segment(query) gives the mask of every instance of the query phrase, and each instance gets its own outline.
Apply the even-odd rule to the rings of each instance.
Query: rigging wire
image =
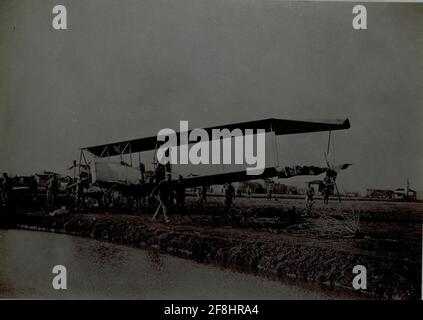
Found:
[[[332,155],[333,159],[332,160],[333,166],[335,166],[335,143],[334,139],[335,141],[335,136],[333,136],[332,141]]]
[[[277,138],[275,133],[273,133],[274,137],[275,151],[275,167],[278,168],[279,166],[279,160],[278,147]]]
[[[329,131],[328,139],[327,150],[327,155],[329,155],[330,149],[331,136],[331,132],[333,131]]]

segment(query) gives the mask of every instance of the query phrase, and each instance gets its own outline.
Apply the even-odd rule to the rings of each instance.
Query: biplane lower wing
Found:
[[[240,171],[218,174],[189,177],[185,177],[183,181],[185,188],[191,188],[214,185],[222,185],[226,183],[242,182],[252,180],[275,178],[290,178],[296,176],[312,176],[319,175],[328,171],[329,169],[324,167],[310,166],[296,166],[292,167],[285,167],[281,169],[273,167],[266,168],[261,175],[247,175],[245,171]],[[155,186],[155,183],[149,183],[134,185],[130,185],[118,182],[104,181],[97,181],[98,185],[109,188],[113,186],[117,189],[128,195],[148,195]],[[176,178],[171,183],[177,183]]]
[[[296,176],[316,176],[325,173],[331,169],[326,167],[310,166],[302,166],[298,165],[293,167],[285,167],[281,168],[269,167],[264,170],[262,174],[258,175],[247,175],[245,171],[241,171],[218,174],[184,178],[184,185],[189,188],[192,187],[198,187],[204,185],[219,185],[227,183],[248,181],[251,180],[255,180],[273,178],[290,178]],[[344,169],[348,168],[349,164],[345,164],[343,168]]]
[[[264,170],[262,174],[258,175],[247,175],[245,170],[243,171],[232,172],[219,174],[207,175],[191,177],[184,178],[184,183],[185,187],[190,188],[197,187],[205,185],[221,185],[227,183],[248,181],[249,180],[264,179],[276,177],[278,176],[278,170],[273,167],[269,167]]]
[[[241,171],[201,176],[187,177],[183,179],[184,188],[193,188],[214,185],[222,185],[227,183],[242,182],[252,180],[274,178],[290,178],[296,176],[315,176],[332,170],[326,167],[308,166],[298,166],[281,168],[270,167],[266,168],[261,175],[247,175],[245,171]],[[140,197],[144,197],[148,196],[157,184],[155,183],[146,183],[132,184],[130,185],[122,181],[112,180],[98,180],[94,189],[88,192],[93,196],[97,194],[101,194],[112,190],[116,190],[120,192],[125,196]],[[346,169],[350,164],[343,164],[341,170]],[[171,183],[176,184],[178,180],[174,179]]]

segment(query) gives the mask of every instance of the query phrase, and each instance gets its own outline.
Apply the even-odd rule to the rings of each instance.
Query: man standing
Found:
[[[205,209],[207,206],[207,185],[203,185],[201,188],[200,192],[200,196],[199,203],[201,206],[202,204]]]
[[[150,195],[150,197],[153,197],[157,192],[158,194],[159,204],[153,216],[153,221],[156,221],[157,216],[162,209],[164,217],[166,223],[170,223],[170,219],[166,216],[169,211],[169,201],[171,197],[172,192],[173,192],[171,184],[171,176],[169,173],[167,176],[167,180],[163,180],[159,182],[159,183],[153,190]]]
[[[247,194],[250,199],[252,196],[252,190],[250,185],[248,185],[247,188]]]
[[[85,189],[88,189],[89,185],[88,176],[86,173],[83,172],[82,171],[77,180],[76,187],[76,207],[78,208],[80,207],[80,203],[82,203],[82,208],[84,209],[86,208]]]
[[[235,190],[231,183],[229,183],[226,185],[225,192],[225,198],[224,203],[225,207],[225,211],[228,212],[232,205],[234,197],[235,197]]]
[[[331,193],[332,186],[332,182],[330,177],[326,176],[325,177],[323,181],[324,189],[324,204],[328,204],[329,202],[329,197]]]
[[[73,192],[73,180],[72,178],[68,176],[66,179],[65,193],[66,195],[66,205],[69,206],[70,206],[72,202]]]
[[[53,175],[50,175],[48,180],[47,183],[47,193],[46,197],[47,202],[47,206],[50,207],[52,202],[52,193],[53,179]]]
[[[54,207],[56,204],[58,195],[59,187],[57,178],[56,174],[52,174],[48,182],[48,188],[47,195],[48,203],[49,207]]]
[[[155,171],[155,182],[158,183],[165,179],[166,171],[164,164],[158,163],[156,168]]]
[[[37,180],[35,176],[31,176],[30,179],[30,185],[31,201],[34,203],[36,203],[38,198],[38,184]]]
[[[305,205],[305,215],[311,215],[313,214],[312,211],[313,200],[315,192],[314,193],[314,188],[313,188],[310,183],[306,192]]]
[[[139,162],[140,176],[141,180],[140,178],[141,184],[143,184],[145,183],[145,165],[141,162]]]
[[[179,175],[179,179],[176,185],[176,210],[178,214],[182,214],[184,213],[185,193],[185,187],[182,175]]]
[[[271,200],[272,198],[272,190],[273,192],[272,188],[273,189],[272,185],[269,185],[267,189],[267,200]]]

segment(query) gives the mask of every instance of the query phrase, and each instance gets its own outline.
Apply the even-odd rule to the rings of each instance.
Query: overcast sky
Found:
[[[68,7],[68,31],[56,31],[51,27],[52,9],[58,1],[1,0],[0,8],[0,169],[19,174],[29,174],[47,169],[63,172],[77,156],[80,147],[157,134],[161,128],[178,128],[179,120],[189,120],[191,128],[265,118],[313,119],[350,118],[351,129],[335,133],[335,163],[351,162],[354,166],[343,172],[338,181],[341,188],[356,190],[368,187],[381,188],[405,187],[407,176],[415,189],[423,190],[423,4],[368,4],[368,31],[352,30],[352,4],[234,0],[107,0],[59,1]],[[299,164],[323,165],[328,133],[284,136],[278,140],[280,165]]]

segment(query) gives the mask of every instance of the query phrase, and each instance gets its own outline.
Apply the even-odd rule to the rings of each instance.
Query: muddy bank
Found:
[[[138,216],[118,214],[71,214],[63,216],[53,217],[46,215],[20,215],[15,218],[16,228],[63,233],[107,241],[142,248],[156,248],[165,253],[231,268],[238,268],[246,271],[283,279],[296,279],[320,284],[329,287],[352,290],[353,266],[360,264],[366,266],[368,275],[368,288],[365,294],[373,298],[418,299],[420,294],[420,276],[421,264],[415,260],[390,254],[374,254],[370,251],[358,249],[344,244],[325,240],[308,239],[233,228],[210,228],[187,225],[152,223],[149,216]]]

